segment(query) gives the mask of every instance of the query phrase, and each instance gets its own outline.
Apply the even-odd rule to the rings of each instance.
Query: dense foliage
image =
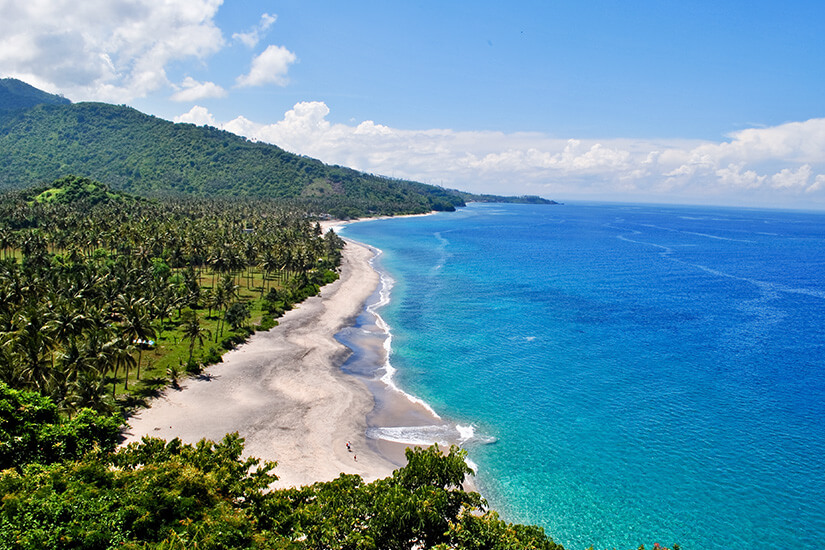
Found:
[[[62,461],[79,459],[90,449],[99,448],[105,451],[113,450],[120,435],[120,418],[113,416],[99,415],[85,408],[72,418],[61,417],[56,406],[51,400],[37,392],[15,390],[0,381],[0,470],[23,466],[30,463],[49,464]]]
[[[86,407],[101,411],[113,410],[118,387],[124,391],[148,369],[143,355],[150,354],[155,363],[150,380],[155,387],[177,379],[183,369],[196,370],[201,363],[220,361],[220,353],[248,335],[253,310],[260,325],[272,326],[275,318],[334,278],[344,241],[331,232],[322,237],[319,226],[304,215],[268,201],[190,200],[147,201],[112,192],[104,185],[84,178],[66,177],[49,185],[6,196],[0,203],[0,379],[14,388],[36,390],[50,397],[64,413],[72,413]]]
[[[98,103],[81,103],[70,105],[41,105],[30,110],[10,112],[0,118],[0,188],[14,188],[51,180],[73,173],[108,182],[114,188],[140,194],[165,194],[207,196],[240,196],[277,198],[340,218],[377,214],[423,213],[433,210],[451,210],[465,203],[456,192],[422,184],[374,176],[289,153],[273,145],[255,142],[215,128],[174,123],[143,114],[129,107]]]
[[[357,475],[343,475],[335,480],[297,489],[266,490],[275,479],[275,464],[242,457],[243,440],[231,433],[218,443],[205,440],[190,446],[177,439],[167,442],[149,437],[113,452],[109,445],[101,446],[88,442],[74,447],[85,452],[66,456],[63,461],[27,462],[25,467],[0,471],[0,549],[200,548],[205,549],[257,548],[262,549],[328,549],[497,548],[560,549],[539,528],[505,524],[493,512],[485,512],[485,503],[478,494],[465,492],[460,486],[468,472],[463,452],[454,447],[446,455],[436,448],[408,450],[408,465],[386,479],[367,484]],[[28,392],[10,392],[0,383],[0,412],[25,402],[29,413],[15,434],[27,440],[26,428],[35,434],[42,431],[39,415],[51,416],[54,412],[41,396]],[[0,432],[0,444],[6,444],[9,431]],[[2,415],[1,429],[9,416]]]

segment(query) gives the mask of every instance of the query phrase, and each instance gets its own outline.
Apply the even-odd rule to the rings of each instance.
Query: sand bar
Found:
[[[130,427],[125,433],[127,443],[147,435],[167,439],[178,437],[190,444],[205,437],[217,441],[227,433],[237,431],[246,441],[245,454],[279,462],[275,472],[280,477],[276,486],[287,487],[334,479],[342,473],[358,474],[368,481],[388,476],[399,465],[397,458],[389,459],[386,448],[377,453],[366,437],[366,417],[373,409],[375,399],[363,381],[343,373],[340,368],[350,353],[349,349],[335,340],[334,335],[352,324],[379,283],[379,277],[369,263],[375,252],[363,244],[348,241],[344,251],[340,279],[322,289],[320,296],[310,298],[282,317],[275,329],[254,334],[247,343],[224,355],[224,363],[209,367],[203,376],[185,380],[180,391],[169,389],[148,408],[140,411],[128,421]],[[347,450],[346,443],[351,442],[353,452]]]

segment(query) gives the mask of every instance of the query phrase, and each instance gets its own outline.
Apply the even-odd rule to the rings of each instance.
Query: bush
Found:
[[[225,313],[224,317],[227,323],[229,323],[232,327],[236,331],[245,326],[246,322],[251,316],[248,304],[244,302],[234,302],[229,307]]]
[[[226,350],[231,350],[235,348],[239,344],[243,343],[245,340],[245,335],[234,335],[223,339],[221,342],[221,347]]]
[[[264,331],[269,330],[274,327],[278,325],[278,322],[274,319],[272,315],[268,314],[264,314],[261,320],[260,324],[255,326],[255,330],[259,330]]]
[[[35,462],[46,464],[78,458],[95,447],[108,451],[113,450],[120,434],[120,419],[113,416],[102,416],[88,409],[81,409],[73,419],[61,418],[53,402],[36,392],[15,390],[0,381],[0,469],[16,467]]]
[[[222,357],[218,350],[214,346],[210,346],[210,347],[203,359],[203,364],[209,365],[223,362],[222,361]]]

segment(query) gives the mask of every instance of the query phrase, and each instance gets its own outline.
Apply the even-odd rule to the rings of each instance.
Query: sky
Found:
[[[214,126],[332,164],[479,193],[540,196],[568,202],[581,200],[758,206],[825,210],[825,2],[815,1],[499,1],[211,0],[0,0],[0,76],[17,78],[75,101],[101,101],[126,105],[168,120]]]

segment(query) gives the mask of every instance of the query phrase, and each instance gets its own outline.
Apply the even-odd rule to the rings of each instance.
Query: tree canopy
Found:
[[[150,391],[170,380],[175,383],[182,370],[198,370],[201,364],[219,361],[221,352],[244,340],[255,327],[270,328],[278,316],[335,278],[344,242],[332,232],[322,236],[318,225],[304,212],[286,209],[272,200],[212,199],[144,200],[86,178],[66,177],[45,185],[0,196],[0,379],[17,389],[33,389],[51,397],[63,413],[71,414],[85,407],[105,412],[125,403],[135,391]],[[150,370],[146,385],[139,378]],[[155,362],[148,368],[144,356]]]
[[[193,445],[147,437],[115,452],[86,443],[84,454],[45,464],[29,461],[27,468],[0,470],[0,550],[13,549],[195,548],[208,549],[372,549],[455,548],[478,549],[489,548],[562,549],[545,536],[541,528],[507,524],[486,509],[486,503],[477,493],[465,492],[460,486],[469,471],[464,461],[464,452],[454,447],[446,454],[435,447],[407,451],[408,465],[396,471],[392,477],[367,484],[358,475],[343,475],[335,480],[295,489],[267,490],[275,479],[276,463],[243,457],[243,439],[232,433],[219,442],[203,440]],[[7,403],[7,394],[0,393],[0,409]],[[41,430],[37,422],[26,424],[33,431]]]

